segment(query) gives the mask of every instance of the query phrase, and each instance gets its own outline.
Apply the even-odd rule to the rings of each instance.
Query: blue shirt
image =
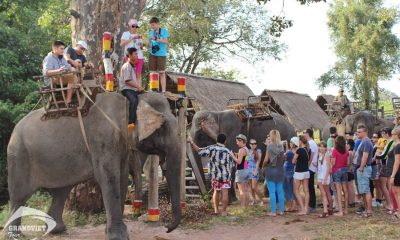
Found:
[[[371,164],[373,155],[373,146],[371,140],[367,137],[363,139],[362,139],[360,144],[357,150],[357,165],[361,165],[362,157],[364,152],[368,153],[368,156],[366,164],[369,165]]]
[[[355,144],[353,150],[353,151],[357,151],[358,148],[361,143],[361,139],[357,139],[355,140]]]
[[[294,167],[295,165],[291,162],[293,161],[294,153],[290,150],[289,149],[286,153],[286,159],[284,165],[285,177],[293,177],[294,173]]]
[[[150,45],[149,52],[151,55],[164,57],[167,56],[167,45],[166,43],[162,43],[154,40],[152,37],[156,37],[156,39],[168,39],[170,35],[169,34],[168,30],[164,28],[160,28],[158,32],[157,30],[156,33],[152,28],[149,32],[150,40],[149,38]],[[160,50],[153,52],[153,48],[154,46],[158,46]]]

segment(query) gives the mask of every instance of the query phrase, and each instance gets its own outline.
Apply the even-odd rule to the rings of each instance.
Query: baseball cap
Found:
[[[299,138],[297,137],[292,137],[290,140],[291,143],[297,146],[299,146]]]
[[[88,49],[88,46],[86,42],[87,41],[81,40],[77,42],[77,45],[79,45],[86,49]]]
[[[236,136],[236,139],[240,139],[246,142],[247,142],[247,137],[244,135],[242,134],[240,134]]]
[[[128,21],[128,25],[130,26],[134,25],[138,26],[138,21],[135,19],[131,19]]]

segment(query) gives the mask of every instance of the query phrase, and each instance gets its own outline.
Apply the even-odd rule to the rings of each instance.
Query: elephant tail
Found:
[[[178,226],[180,221],[176,221],[175,219],[175,221],[167,225],[167,233],[169,233],[176,229]]]

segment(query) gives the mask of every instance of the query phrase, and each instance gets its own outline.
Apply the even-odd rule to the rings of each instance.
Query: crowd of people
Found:
[[[316,212],[317,207],[321,207],[322,211],[318,215],[321,219],[332,215],[342,217],[349,213],[349,208],[357,208],[355,212],[365,218],[372,216],[374,207],[382,207],[388,214],[398,218],[398,205],[400,198],[400,126],[390,129],[386,128],[372,134],[372,139],[369,138],[368,127],[359,124],[356,132],[347,132],[345,136],[338,135],[335,128],[330,129],[332,133],[327,142],[321,141],[317,144],[313,137],[313,129],[306,129],[301,135],[292,137],[289,141],[282,141],[278,130],[271,130],[266,141],[266,152],[263,161],[261,157],[261,150],[257,148],[257,141],[253,139],[248,140],[246,136],[242,134],[236,136],[236,144],[239,150],[235,154],[225,146],[227,140],[225,134],[218,134],[217,144],[201,148],[196,145],[190,137],[188,140],[193,148],[200,156],[209,158],[208,171],[211,177],[211,183],[213,191],[214,214],[227,215],[228,197],[228,191],[232,186],[231,179],[234,171],[236,176],[234,180],[239,193],[241,206],[245,208],[251,205],[256,205],[258,197],[261,206],[267,205],[262,193],[257,184],[263,175],[265,188],[269,193],[269,200],[270,216],[282,215],[286,212],[295,212],[299,215],[305,215]],[[321,203],[317,205],[316,190],[314,177],[321,196]],[[222,210],[219,209],[219,197],[222,191]]]

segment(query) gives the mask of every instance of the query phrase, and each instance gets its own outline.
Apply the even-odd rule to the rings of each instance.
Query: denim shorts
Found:
[[[347,167],[345,167],[338,169],[335,173],[331,174],[333,175],[333,182],[336,183],[346,183],[348,181],[348,177],[347,172],[348,172]]]
[[[248,172],[249,176],[248,175],[249,180],[257,180],[258,182],[260,175],[260,169],[257,169],[257,174],[258,175],[254,176],[254,171],[256,168],[256,166],[253,166],[249,164]]]
[[[358,168],[356,173],[357,175],[357,176],[358,190],[359,194],[363,194],[370,193],[370,181],[369,183],[372,174],[372,170],[371,166],[367,166],[363,169],[365,170],[361,173]]]
[[[238,170],[236,171],[235,182],[241,183],[246,182],[249,180],[249,174],[248,169],[241,169],[243,170]]]

